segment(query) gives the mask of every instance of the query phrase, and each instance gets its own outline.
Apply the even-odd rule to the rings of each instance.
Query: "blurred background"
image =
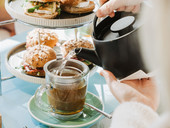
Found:
[[[9,25],[0,26],[0,40],[2,40],[11,36],[15,35],[16,34],[15,31],[14,24],[7,24]],[[2,21],[12,19],[8,14],[5,9],[5,3],[4,5],[5,1],[6,0],[0,0],[0,21]]]

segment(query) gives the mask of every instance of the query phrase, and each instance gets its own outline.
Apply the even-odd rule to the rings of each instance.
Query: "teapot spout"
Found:
[[[84,48],[76,48],[75,51],[77,57],[80,57],[89,61],[99,66],[102,66],[101,61],[99,59],[97,54],[95,50],[92,50]]]

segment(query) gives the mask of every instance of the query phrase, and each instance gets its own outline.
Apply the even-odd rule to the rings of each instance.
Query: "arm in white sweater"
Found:
[[[159,117],[158,114],[149,107],[143,104],[135,102],[126,102],[121,104],[120,104],[116,109],[113,114],[112,122],[110,126],[110,128],[147,128]]]

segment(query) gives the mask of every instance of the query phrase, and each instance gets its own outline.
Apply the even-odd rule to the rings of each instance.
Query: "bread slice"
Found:
[[[60,2],[60,0],[29,0],[29,1],[42,2]]]
[[[64,5],[75,6],[79,4],[82,0],[60,0],[63,6]]]
[[[77,14],[81,14],[85,13],[92,12],[95,7],[95,3],[92,1],[90,1],[88,6],[84,7],[79,7],[67,5],[65,5],[61,7],[63,11],[68,12],[66,13]]]
[[[83,39],[80,39],[76,40],[69,40],[63,43],[61,47],[61,51],[64,57],[66,57],[69,52],[74,49],[79,48],[83,48],[94,49],[94,47],[92,43],[87,40]]]
[[[24,63],[25,63],[31,67],[32,67],[32,69],[42,68],[46,63],[57,58],[56,53],[52,48],[45,45],[36,45],[36,46],[28,48],[25,53],[23,57],[23,59]]]
[[[40,44],[42,45],[46,45],[52,48],[57,45],[55,44],[58,43],[58,34],[54,31],[50,29],[34,28],[36,29],[34,29],[28,33],[28,35],[26,37],[26,48],[32,47],[39,44],[39,40],[40,38]],[[39,39],[38,36],[38,31],[40,35],[40,37]]]
[[[42,13],[44,14],[41,13],[32,12],[34,13],[28,13],[25,9],[25,14],[33,17],[42,18],[49,19],[53,19],[60,13],[56,12],[52,14],[48,14]]]

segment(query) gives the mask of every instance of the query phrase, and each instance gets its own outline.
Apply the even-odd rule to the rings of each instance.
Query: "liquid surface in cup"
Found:
[[[80,112],[84,109],[83,108],[85,102],[86,90],[87,86],[85,80],[86,79],[81,78],[73,82],[67,83],[51,83],[50,87],[47,94],[48,94],[48,99],[49,103],[52,107],[54,112],[58,114],[67,115],[75,114]],[[74,76],[80,74],[79,72],[75,71],[69,72],[72,70],[67,70],[60,75],[62,76]]]

